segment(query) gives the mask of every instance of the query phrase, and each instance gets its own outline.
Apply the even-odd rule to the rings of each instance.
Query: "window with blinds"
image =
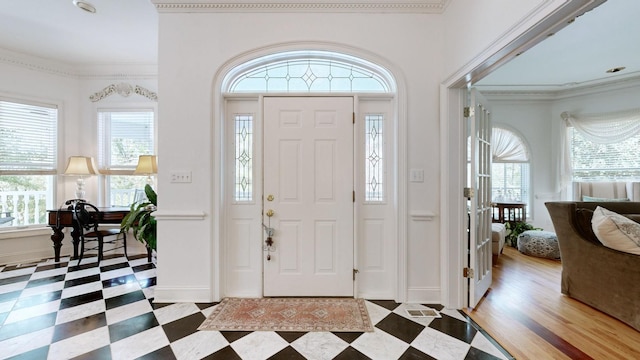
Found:
[[[634,150],[640,148],[640,134],[618,142],[606,144],[596,143],[586,139],[573,127],[567,127],[567,135],[573,172],[572,176],[574,181],[579,181],[632,180],[640,178],[640,159]]]
[[[150,109],[130,110],[98,110],[99,146],[98,163],[102,173],[106,175],[106,198],[109,206],[128,206],[135,201],[136,197],[141,194],[146,183],[146,176],[132,176],[140,155],[150,155],[155,153],[154,111]]]
[[[57,166],[57,107],[50,105],[22,103],[0,100],[0,174],[46,174],[55,175]]]
[[[55,176],[57,172],[57,141],[58,109],[55,105],[0,98],[0,230],[7,228],[46,224],[46,210],[54,206],[55,200]]]
[[[98,111],[100,149],[99,158],[99,165],[107,174],[111,170],[134,170],[137,164],[139,155],[147,155],[154,154],[154,114],[153,110],[133,110],[121,111],[114,110],[110,111]]]

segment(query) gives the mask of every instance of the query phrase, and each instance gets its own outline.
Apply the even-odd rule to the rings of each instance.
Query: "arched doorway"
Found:
[[[398,272],[398,261],[404,261],[405,236],[399,228],[401,212],[397,209],[405,203],[398,182],[398,169],[404,161],[398,161],[397,138],[403,134],[399,121],[397,81],[385,67],[356,56],[334,51],[312,50],[272,51],[258,57],[249,57],[230,63],[219,83],[221,119],[216,127],[220,135],[219,184],[219,236],[213,247],[218,260],[217,296],[262,296],[264,292],[263,273],[267,264],[299,252],[303,247],[283,253],[284,231],[276,216],[270,217],[265,215],[270,203],[264,188],[265,164],[271,163],[264,158],[265,134],[270,122],[265,113],[265,99],[278,99],[285,104],[301,98],[331,103],[340,98],[349,98],[352,105],[351,126],[353,131],[349,154],[339,153],[334,158],[351,158],[353,171],[350,179],[337,179],[333,184],[348,184],[353,189],[348,211],[353,217],[349,239],[353,251],[351,257],[352,268],[348,271],[354,296],[401,300],[406,276]],[[331,232],[313,231],[317,251],[308,261],[326,264],[314,270],[332,272],[332,258],[318,255],[342,252],[339,248],[318,239]],[[285,266],[278,265],[279,271],[298,272],[297,265],[306,261],[302,256]],[[301,162],[328,163],[324,152],[316,152],[313,159],[305,158]],[[268,236],[273,238],[275,246],[269,247],[264,243]],[[328,242],[336,244],[345,240],[336,238]],[[315,223],[324,219],[310,219]]]

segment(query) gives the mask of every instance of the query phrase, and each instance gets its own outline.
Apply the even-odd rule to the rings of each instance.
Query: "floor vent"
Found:
[[[417,318],[424,317],[441,318],[441,317],[440,313],[436,310],[434,309],[429,308],[425,309],[406,309],[407,314],[411,317],[415,317]]]

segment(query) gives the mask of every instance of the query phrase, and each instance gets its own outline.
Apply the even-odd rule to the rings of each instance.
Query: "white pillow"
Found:
[[[592,219],[592,226],[594,233],[603,245],[613,249],[630,253],[640,255],[640,224],[619,214],[599,206],[594,211]]]

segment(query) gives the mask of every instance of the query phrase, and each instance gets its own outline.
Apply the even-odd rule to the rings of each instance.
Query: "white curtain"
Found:
[[[627,110],[615,112],[594,114],[575,114],[568,112],[564,112],[560,115],[566,122],[566,126],[572,126],[586,139],[596,143],[604,144],[613,143],[627,139],[640,133],[640,109]],[[567,137],[567,132],[565,127],[560,133],[561,141],[561,150],[562,156],[560,164],[561,172],[561,186],[565,190],[567,195],[570,195],[569,186],[572,180],[571,146]]]
[[[627,139],[640,133],[640,109],[632,109],[634,110],[597,114],[590,114],[578,115],[567,112],[563,112],[560,116],[578,131],[580,132],[583,137],[593,142],[603,144],[613,143]]]
[[[491,146],[492,152],[493,162],[529,162],[529,157],[527,152],[527,148],[521,138],[513,132],[499,127],[494,127],[492,130]]]

